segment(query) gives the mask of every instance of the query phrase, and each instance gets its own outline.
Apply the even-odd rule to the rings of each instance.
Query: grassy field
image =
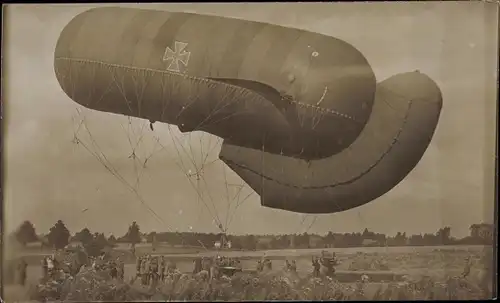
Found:
[[[472,260],[472,266],[470,280],[479,281],[485,273],[482,259],[485,253],[491,253],[491,248],[479,247],[422,247],[351,249],[328,249],[336,251],[340,264],[337,268],[339,274],[343,272],[353,272],[375,277],[379,274],[386,273],[403,274],[415,279],[423,277],[432,277],[438,280],[442,280],[450,276],[456,276],[462,273],[465,263],[464,259],[470,256]],[[256,260],[265,255],[273,259],[273,271],[279,271],[284,267],[285,259],[296,259],[299,275],[304,276],[312,271],[310,256],[319,254],[321,250],[293,250],[271,251],[229,252],[225,252],[224,255],[243,258],[242,265],[244,270],[253,270],[256,266]],[[183,272],[191,272],[193,268],[192,254],[176,255],[169,255],[169,259],[175,259],[179,270]],[[9,286],[4,289],[7,302],[14,302],[18,300],[26,299],[25,290],[17,286]],[[40,265],[29,265],[28,270],[28,285],[36,285],[42,273]],[[126,264],[125,269],[125,280],[129,281],[135,274],[135,264]],[[375,288],[376,282],[368,288]],[[203,252],[210,255],[216,252]]]

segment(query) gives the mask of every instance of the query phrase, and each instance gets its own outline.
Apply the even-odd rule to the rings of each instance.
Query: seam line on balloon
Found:
[[[148,71],[152,72],[156,72],[164,74],[170,74],[177,75],[193,80],[197,80],[206,82],[211,83],[215,83],[218,81],[211,80],[206,78],[198,77],[170,71],[166,70],[162,70],[150,68],[129,66],[120,64],[103,62],[98,60],[82,59],[73,58],[65,57],[58,57],[54,60],[60,60],[73,62],[92,63],[99,64],[111,67],[117,67],[126,69]],[[327,113],[342,117],[351,120],[358,122],[355,117],[334,110],[320,107],[313,105],[300,102],[292,99],[288,101],[300,107],[307,108],[311,108],[316,110],[322,113]],[[244,89],[244,88],[231,84],[225,83],[224,84],[232,87]]]
[[[229,159],[222,157],[221,160],[226,161],[242,169],[244,169],[262,177],[263,178],[268,180],[273,181],[281,185],[293,188],[302,189],[322,189],[333,188],[338,186],[347,185],[354,182],[358,180],[368,173],[373,169],[389,154],[393,147],[397,142],[402,133],[405,128],[411,108],[413,102],[412,100],[408,102],[408,107],[402,125],[392,140],[389,146],[383,154],[371,165],[357,176],[345,181],[341,181],[334,184],[318,186],[298,186],[288,183],[279,181],[274,178],[267,176],[252,169],[244,165],[239,164]],[[323,161],[321,160],[314,160],[317,161]]]

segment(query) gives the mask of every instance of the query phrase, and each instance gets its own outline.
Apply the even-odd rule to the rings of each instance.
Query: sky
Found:
[[[59,86],[53,70],[53,54],[58,36],[66,24],[77,14],[95,6],[83,5],[9,5],[6,10],[3,45],[4,157],[4,210],[6,232],[14,231],[23,220],[31,220],[39,233],[45,233],[60,218],[73,233],[85,227],[107,234],[123,235],[132,221],[137,221],[143,231],[183,231],[218,232],[216,217],[234,234],[358,232],[364,229],[390,234],[400,231],[411,234],[432,233],[444,226],[451,226],[453,237],[467,236],[470,224],[493,221],[493,204],[497,58],[497,5],[480,2],[413,2],[409,3],[328,3],[184,4],[122,5],[127,6],[210,14],[271,23],[313,31],[343,39],[361,51],[370,63],[379,82],[397,73],[419,70],[437,82],[443,92],[443,109],[433,140],[417,167],[393,190],[366,205],[340,213],[323,215],[305,215],[262,207],[257,195],[216,158],[219,150],[216,137],[201,134],[181,135],[176,128],[156,123],[153,132],[146,121],[85,109],[69,99]],[[194,172],[207,154],[202,182],[186,176],[184,172]],[[99,160],[105,161],[118,172],[114,176]],[[75,132],[82,119],[86,122]],[[195,157],[196,166],[188,160]],[[75,133],[81,144],[75,143]]]

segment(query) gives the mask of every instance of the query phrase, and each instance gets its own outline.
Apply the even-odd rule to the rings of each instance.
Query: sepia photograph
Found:
[[[2,123],[1,302],[273,301],[491,300],[497,297],[497,226],[496,167],[499,5],[493,2],[467,1],[398,2],[332,2],[108,4],[11,4],[3,6],[2,59]]]

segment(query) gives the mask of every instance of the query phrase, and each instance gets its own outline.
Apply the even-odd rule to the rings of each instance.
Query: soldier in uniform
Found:
[[[174,274],[177,268],[176,263],[171,260],[168,261],[167,273],[171,275],[172,274]]]
[[[194,265],[193,274],[196,274],[202,270],[202,261],[201,257],[196,257],[194,261]]]
[[[57,271],[61,270],[60,269],[60,264],[55,255],[52,255],[52,261],[54,266],[54,270]]]
[[[267,270],[271,271],[272,269],[272,261],[269,259],[265,259],[265,263],[264,261]]]
[[[296,261],[294,260],[292,260],[292,263],[290,265],[290,270],[292,273],[296,273],[297,271]]]
[[[320,260],[322,265],[324,269],[324,273],[326,276],[333,277],[335,273],[335,266],[338,265],[338,264],[335,253],[334,254],[333,252],[331,256],[328,256],[327,252],[323,251],[322,256]]]
[[[27,276],[27,264],[23,257],[21,258],[18,269],[19,273],[19,284],[23,286],[25,285]]]
[[[150,273],[151,267],[151,256],[149,255],[147,255],[145,261],[144,273],[145,277],[145,285],[149,285],[150,283],[151,277]]]
[[[219,267],[220,269],[221,261],[221,257],[219,256],[217,256],[214,263],[213,261],[210,268],[210,280],[217,279],[219,278],[220,272]]]
[[[465,264],[464,269],[461,275],[460,274],[461,278],[465,278],[470,274],[472,262],[470,256],[467,256],[465,259]]]
[[[118,271],[116,262],[115,261],[111,261],[110,264],[110,275],[112,279],[117,279],[118,275]]]
[[[140,278],[141,274],[141,270],[143,258],[142,257],[138,257],[136,261],[136,278]]]
[[[321,266],[318,259],[313,256],[312,259],[313,273],[313,277],[319,277],[320,275],[320,270]]]
[[[42,275],[43,279],[47,279],[48,275],[48,266],[47,257],[44,257],[41,262],[42,268]]]
[[[118,257],[116,261],[117,267],[117,275],[119,280],[123,281],[124,279],[124,262]]]
[[[202,260],[202,270],[206,271],[207,272],[209,276],[208,277],[210,280],[211,276],[211,269],[213,261],[211,258],[203,257]]]
[[[143,285],[147,285],[147,262],[146,257],[144,257],[141,262],[140,274],[141,280],[141,284]]]
[[[263,270],[263,266],[264,268],[263,262],[261,260],[257,260],[257,268],[256,268],[258,273],[262,272]]]
[[[52,278],[54,276],[55,268],[54,261],[52,257],[48,257],[50,258],[47,258],[47,262],[48,276]]]
[[[164,256],[161,256],[159,270],[160,281],[161,279],[162,283],[165,279],[166,264],[165,261]]]
[[[158,272],[159,268],[158,263],[158,257],[156,256],[154,257],[152,257],[151,260],[149,270],[150,281],[149,284],[155,286],[157,285],[158,279]]]

